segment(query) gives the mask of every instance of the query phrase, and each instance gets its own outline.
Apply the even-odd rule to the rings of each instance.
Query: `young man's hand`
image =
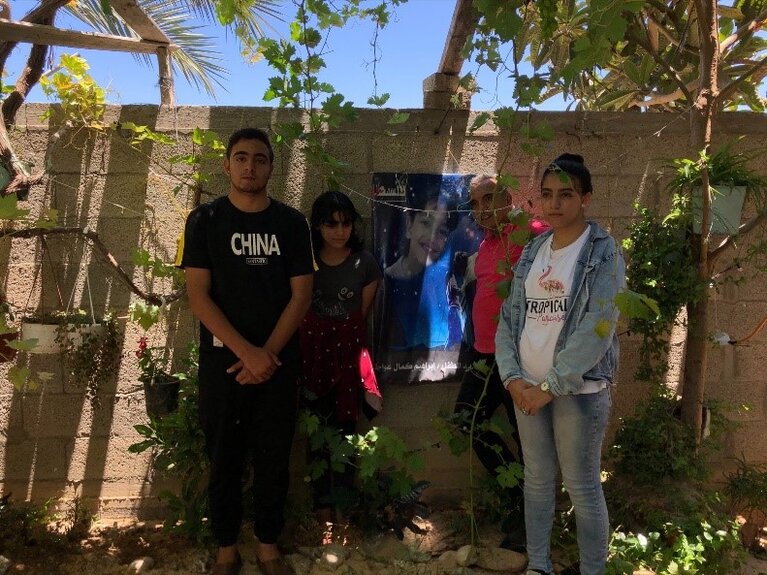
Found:
[[[227,369],[227,373],[233,373],[237,372],[236,379],[240,384],[259,384],[270,379],[281,363],[277,355],[267,349],[254,346],[250,346],[246,353],[241,356],[239,361]]]

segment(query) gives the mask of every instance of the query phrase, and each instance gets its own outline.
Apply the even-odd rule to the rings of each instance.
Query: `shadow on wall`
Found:
[[[117,376],[131,369],[125,365],[99,382],[99,407],[94,407],[86,397],[83,382],[74,381],[63,367],[61,354],[37,355],[20,353],[16,363],[28,366],[33,374],[44,373],[38,390],[8,394],[7,415],[3,417],[5,441],[0,481],[3,492],[40,501],[50,498],[81,497],[95,512],[98,501],[152,496],[160,489],[148,482],[147,462],[129,454],[126,448],[138,438],[132,426],[147,420],[138,382],[121,381]],[[58,210],[60,227],[94,228],[119,264],[131,274],[134,269],[132,250],[156,241],[146,229],[167,224],[161,218],[148,222],[155,214],[148,202],[151,191],[150,160],[154,151],[152,142],[145,142],[139,151],[132,149],[124,139],[81,132],[70,139],[64,138],[54,151],[46,190],[32,190],[27,205],[36,213],[42,204]],[[122,364],[135,360],[133,336],[125,337],[125,316],[132,297],[129,290],[91,249],[90,243],[75,235],[62,235],[25,243],[36,251],[32,257],[9,254],[28,266],[23,274],[6,272],[6,287],[11,303],[28,311],[48,311],[73,308],[93,309],[97,315],[109,309],[121,316],[118,327]],[[155,126],[158,108],[122,106],[117,120]],[[151,497],[140,504],[153,504]]]

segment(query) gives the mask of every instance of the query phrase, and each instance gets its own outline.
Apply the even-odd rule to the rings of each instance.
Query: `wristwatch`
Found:
[[[550,393],[550,385],[548,381],[543,381],[540,385],[540,390],[546,393]]]

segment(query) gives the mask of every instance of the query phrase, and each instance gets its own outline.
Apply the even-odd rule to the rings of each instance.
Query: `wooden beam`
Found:
[[[165,48],[158,48],[157,54],[159,73],[159,82],[161,98],[161,105],[171,107],[175,106],[175,98],[172,65],[169,51]]]
[[[459,76],[464,60],[460,54],[469,36],[473,34],[480,19],[480,15],[474,7],[472,0],[457,0],[450,29],[446,41],[438,71],[438,73]]]
[[[113,10],[119,14],[132,30],[136,32],[142,39],[167,44],[171,44],[171,40],[158,28],[156,24],[144,11],[135,0],[110,0],[110,4]]]
[[[4,19],[0,19],[0,37],[3,41],[22,42],[40,45],[54,45],[80,48],[152,54],[156,54],[158,48],[164,47],[172,51],[176,49],[175,45],[162,42],[95,33],[66,30],[50,26],[11,21]]]

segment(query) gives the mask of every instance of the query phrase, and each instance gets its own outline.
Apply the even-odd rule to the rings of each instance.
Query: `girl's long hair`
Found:
[[[310,220],[313,248],[315,257],[319,257],[319,253],[323,245],[323,239],[319,228],[323,224],[333,224],[333,215],[339,213],[343,221],[352,221],[352,230],[347,245],[354,253],[363,248],[363,241],[358,232],[358,224],[361,220],[361,216],[348,196],[340,191],[328,191],[317,197],[312,206]]]

